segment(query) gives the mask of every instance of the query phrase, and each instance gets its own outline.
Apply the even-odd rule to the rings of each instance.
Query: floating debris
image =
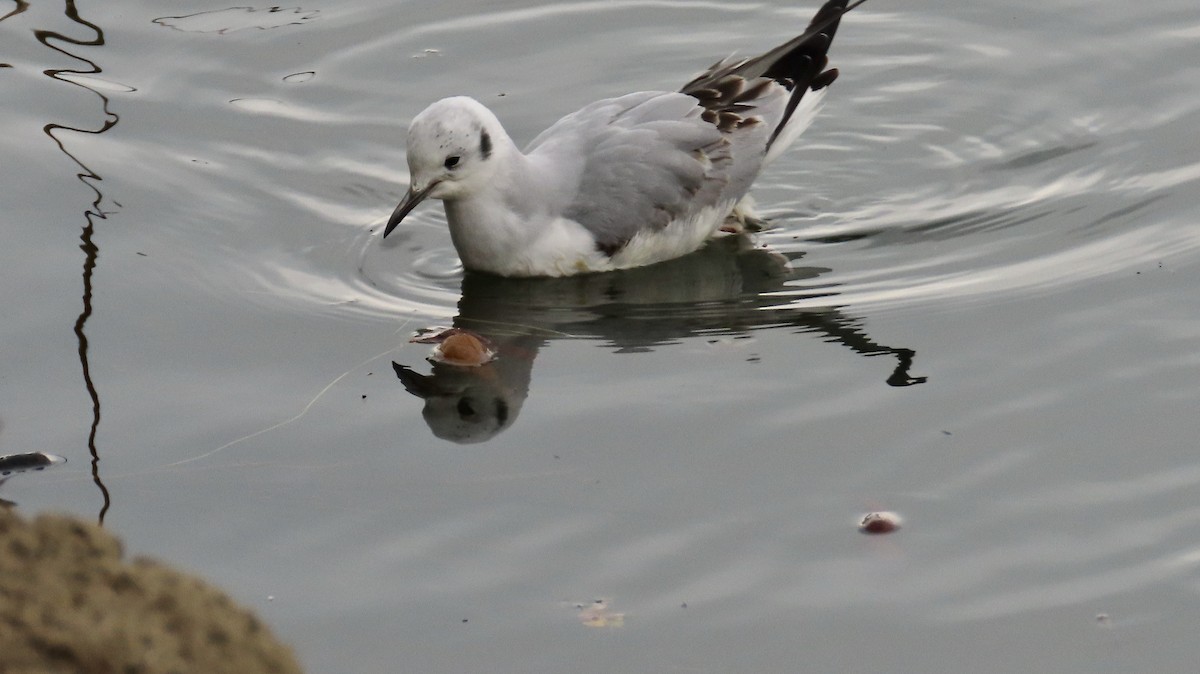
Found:
[[[416,330],[410,338],[408,343],[438,343],[447,334],[453,332],[455,328],[447,326],[430,326],[432,327],[423,328]]]
[[[65,463],[67,459],[63,457],[43,452],[28,453],[0,456],[0,477],[7,477],[15,474],[27,472],[40,471],[50,466]]]
[[[590,602],[575,603],[574,607],[579,610],[578,618],[584,626],[602,628],[622,628],[625,614],[609,610],[607,599],[595,599]]]
[[[483,365],[495,359],[496,351],[490,341],[478,334],[462,328],[436,328],[420,331],[410,339],[410,343],[436,344],[428,359],[434,362],[466,367],[474,367]]]
[[[888,511],[870,512],[862,517],[858,527],[860,532],[867,534],[884,534],[891,533],[899,529],[902,523],[902,519],[897,513]]]
[[[184,32],[226,34],[245,29],[254,29],[265,30],[287,26],[304,24],[316,18],[319,14],[319,10],[307,10],[297,7],[286,8],[277,6],[258,8],[241,6],[217,10],[212,10],[181,16],[160,17],[152,20],[153,23]]]
[[[282,79],[283,82],[294,83],[302,83],[310,80],[316,75],[315,71],[302,71],[284,76]]]

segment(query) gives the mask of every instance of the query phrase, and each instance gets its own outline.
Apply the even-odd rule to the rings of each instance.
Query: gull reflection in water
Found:
[[[866,335],[861,320],[848,316],[837,304],[837,285],[817,281],[827,269],[797,265],[802,253],[783,254],[753,246],[746,237],[719,238],[698,253],[656,265],[609,273],[560,278],[512,279],[467,272],[462,282],[462,293],[453,327],[476,334],[497,352],[496,359],[468,367],[434,360],[429,374],[422,374],[409,365],[393,362],[394,370],[408,392],[424,401],[423,417],[436,437],[463,444],[485,442],[514,423],[529,393],[534,360],[541,347],[554,339],[601,339],[619,352],[645,352],[697,336],[739,336],[767,328],[817,334],[822,341],[837,343],[863,356],[886,356],[893,363],[884,381],[893,387],[920,384],[927,379],[909,374],[915,354],[912,350],[881,345]],[[804,308],[787,304],[803,300]]]

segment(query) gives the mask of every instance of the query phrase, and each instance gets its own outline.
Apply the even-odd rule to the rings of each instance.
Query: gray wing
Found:
[[[743,196],[767,160],[790,143],[808,121],[792,115],[806,93],[826,88],[837,76],[836,68],[827,70],[827,53],[843,13],[864,1],[828,0],[814,17],[805,33],[756,58],[721,61],[684,86],[680,93],[643,92],[597,102],[567,116],[538,136],[526,149],[527,156],[549,158],[549,164],[572,172],[564,192],[572,194],[562,213],[581,224],[594,235],[602,251],[612,254],[645,228],[660,228],[709,206],[733,201]]]
[[[612,255],[643,229],[661,229],[671,222],[718,203],[726,186],[731,159],[729,143],[717,126],[703,119],[704,109],[693,96],[670,92],[642,92],[597,102],[567,116],[538,136],[525,150],[530,157],[572,156],[580,167],[575,193],[562,212],[592,233],[600,250]]]

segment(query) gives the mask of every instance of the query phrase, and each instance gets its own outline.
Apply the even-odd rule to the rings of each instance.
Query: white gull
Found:
[[[452,241],[465,268],[506,276],[563,276],[641,266],[681,256],[700,248],[711,236],[747,220],[743,199],[762,169],[786,149],[810,123],[829,84],[837,77],[837,69],[826,69],[828,50],[843,14],[865,1],[830,0],[821,7],[804,33],[758,57],[721,60],[676,92],[648,91],[598,101],[564,117],[534,139],[522,153],[492,112],[472,98],[460,96],[437,101],[413,118],[406,137],[410,188],[387,222],[385,238],[418,203],[430,197],[443,201]]]

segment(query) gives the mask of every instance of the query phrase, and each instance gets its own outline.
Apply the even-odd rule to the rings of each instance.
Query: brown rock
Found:
[[[28,523],[11,510],[0,508],[0,674],[41,674],[63,672],[90,674],[133,672],[141,674],[200,672],[219,674],[301,674],[291,650],[278,642],[252,613],[235,605],[225,594],[200,580],[148,559],[123,560],[122,546],[116,538],[97,526],[66,516],[43,515]]]

